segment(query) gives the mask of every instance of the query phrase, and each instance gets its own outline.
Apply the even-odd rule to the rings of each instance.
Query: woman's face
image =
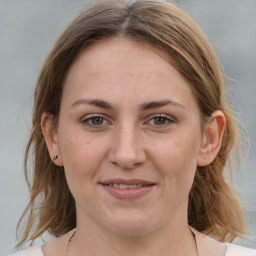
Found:
[[[199,160],[204,134],[201,128],[200,113],[198,106],[187,81],[151,47],[124,38],[116,38],[102,41],[89,49],[85,50],[71,68],[65,81],[57,132],[55,138],[58,144],[60,158],[63,163],[68,184],[76,202],[78,223],[89,223],[103,231],[109,231],[121,234],[144,234],[160,228],[175,224],[179,225],[187,221],[187,211],[188,195],[193,182],[195,171]]]

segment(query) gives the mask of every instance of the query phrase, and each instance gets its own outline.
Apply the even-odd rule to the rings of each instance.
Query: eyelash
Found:
[[[150,118],[144,123],[148,124],[147,123],[152,126],[157,126],[155,127],[163,128],[175,122],[175,120],[167,115],[161,114],[157,114],[150,116]],[[102,128],[106,123],[106,121],[109,125],[111,123],[103,116],[98,114],[94,114],[92,115],[86,116],[82,121],[83,124],[89,127],[96,128]],[[164,124],[156,124],[154,121],[156,121],[157,118],[162,119],[163,122],[164,120]],[[91,123],[96,119],[100,119],[102,122],[102,124],[95,124]],[[154,122],[153,124],[149,124],[152,120]]]
[[[174,119],[167,115],[161,114],[157,114],[152,116],[151,116],[148,122],[156,120],[158,118],[159,118],[163,119],[165,123],[163,124],[155,124],[155,123],[151,125],[153,125],[159,127],[165,127],[175,122]],[[167,124],[166,122],[167,120]]]
[[[104,123],[102,124],[96,125],[98,124],[92,124],[91,122],[96,119],[97,119],[97,118],[102,120],[102,122],[107,122],[109,123],[106,118],[98,114],[96,114],[87,116],[83,119],[82,118],[82,123],[87,126],[89,127],[96,128],[100,128],[105,125]]]

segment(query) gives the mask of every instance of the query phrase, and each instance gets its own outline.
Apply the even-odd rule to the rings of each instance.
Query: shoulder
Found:
[[[255,250],[248,248],[232,244],[226,243],[227,248],[226,255],[227,256],[256,256],[256,250]]]
[[[41,246],[34,246],[36,247],[29,248],[29,249],[18,252],[11,255],[9,256],[44,256],[43,252],[41,248]]]
[[[192,230],[193,232],[196,236],[196,240],[199,253],[199,255],[216,256],[216,255],[235,256],[256,256],[256,250],[251,249],[246,247],[240,246],[234,244],[226,243],[220,243],[206,235],[203,234],[193,229]]]
[[[17,252],[8,256],[38,256],[51,255],[55,256],[60,255],[65,255],[66,251],[66,246],[67,248],[68,241],[73,232],[71,230],[71,232],[64,235],[56,239],[54,239],[51,241],[47,242],[40,246],[35,246],[25,250]]]

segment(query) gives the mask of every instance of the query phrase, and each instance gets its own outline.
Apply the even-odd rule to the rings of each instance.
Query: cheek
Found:
[[[92,140],[90,137],[86,136],[82,133],[76,132],[73,130],[72,134],[67,131],[63,131],[61,135],[61,139],[60,144],[61,155],[63,159],[64,168],[67,175],[71,174],[77,176],[86,176],[93,175],[99,167],[105,154],[105,150],[103,146],[104,145],[100,139]]]
[[[191,187],[193,180],[197,164],[197,158],[199,150],[199,140],[196,135],[192,136],[187,136],[183,132],[180,137],[177,135],[167,140],[162,144],[155,144],[154,148],[154,152],[151,152],[152,157],[157,168],[162,174],[165,183],[168,183],[168,186],[177,188],[180,187]]]
[[[68,134],[71,136],[64,136],[65,139],[61,141],[60,145],[61,153],[63,160],[64,168],[67,181],[69,188],[75,199],[78,203],[87,195],[91,195],[90,193],[96,188],[97,182],[97,176],[101,167],[105,155],[104,148],[100,145],[98,140],[93,140],[89,138],[85,138],[82,133],[82,136],[76,135],[76,136]]]

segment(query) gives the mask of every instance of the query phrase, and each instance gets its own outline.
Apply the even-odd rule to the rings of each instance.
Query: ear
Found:
[[[199,166],[204,166],[208,165],[212,163],[216,157],[220,149],[224,132],[226,124],[226,120],[225,116],[223,112],[219,110],[215,110],[212,114],[210,121],[206,124],[204,132],[203,138],[198,157],[197,164]]]
[[[58,134],[54,126],[54,123],[53,116],[46,113],[44,113],[41,118],[41,127],[44,137],[48,150],[50,157],[57,166],[63,166],[62,158],[61,157],[61,153],[59,148],[58,139]],[[54,157],[57,156],[57,157],[55,160]]]

